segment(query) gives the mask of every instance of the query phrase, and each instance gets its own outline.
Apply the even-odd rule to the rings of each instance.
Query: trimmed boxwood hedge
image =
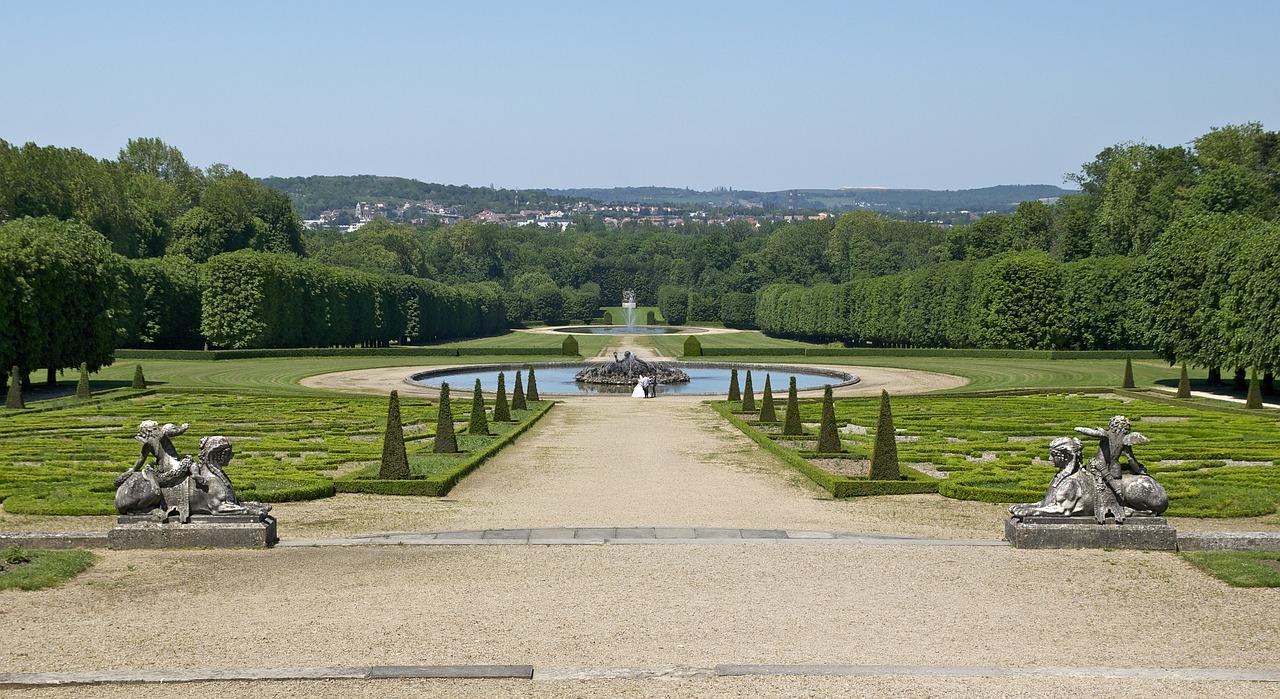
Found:
[[[117,359],[205,360],[210,361],[242,359],[309,357],[368,357],[413,356],[435,357],[439,356],[560,355],[559,347],[460,347],[402,346],[398,347],[376,347],[284,348],[229,350],[169,350],[119,349],[114,353]]]
[[[514,429],[495,438],[482,448],[471,453],[452,470],[425,478],[414,478],[402,480],[384,480],[372,478],[347,478],[334,481],[335,492],[392,495],[442,496],[448,493],[455,484],[528,429],[550,410],[555,402],[545,401],[535,411]]]
[[[712,407],[723,417],[763,448],[798,470],[837,498],[862,496],[931,493],[938,491],[938,481],[905,465],[900,468],[907,480],[875,480],[834,475],[814,465],[794,451],[778,444],[769,436],[755,429],[733,412],[732,405],[725,401],[711,403]]]

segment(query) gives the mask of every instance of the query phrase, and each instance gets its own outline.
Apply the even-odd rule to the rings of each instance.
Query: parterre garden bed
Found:
[[[269,502],[307,500],[330,496],[335,493],[335,480],[377,463],[380,458],[382,433],[386,423],[386,397],[277,395],[248,392],[157,392],[159,393],[43,411],[0,412],[0,498],[6,511],[26,514],[101,515],[114,513],[114,478],[135,462],[140,447],[133,437],[141,420],[192,424],[188,432],[174,440],[180,454],[196,454],[200,437],[217,434],[230,437],[236,453],[228,471],[242,499]],[[409,453],[425,451],[433,432],[438,409],[434,401],[404,399],[400,405]],[[470,404],[469,399],[452,401],[455,419],[466,420]],[[531,422],[537,411],[513,411],[520,425]],[[443,466],[426,464],[417,468],[424,475]],[[461,445],[477,449],[463,437]]]
[[[1233,517],[1258,516],[1276,512],[1280,497],[1280,415],[1228,409],[1216,410],[1141,397],[1141,393],[1108,394],[1037,393],[1030,395],[893,397],[892,405],[900,462],[910,479],[925,479],[944,496],[992,502],[1027,502],[1041,499],[1055,470],[1048,462],[1048,442],[1056,436],[1071,436],[1075,426],[1104,427],[1113,415],[1123,414],[1152,441],[1135,448],[1139,457],[1168,490],[1171,499],[1170,516]],[[719,403],[717,409],[761,442],[838,496],[846,479],[827,461],[831,457],[786,448],[782,435],[760,433],[751,423],[731,413],[739,404]],[[869,459],[879,404],[879,398],[837,399],[834,412],[847,459]],[[820,420],[820,402],[801,401],[801,418],[808,424]],[[919,469],[947,475],[939,481],[908,467],[914,463]],[[1085,439],[1086,458],[1096,450],[1096,442]]]

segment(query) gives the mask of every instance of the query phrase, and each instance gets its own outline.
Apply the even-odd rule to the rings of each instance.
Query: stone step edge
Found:
[[[84,685],[185,683],[243,681],[424,679],[508,679],[554,681],[673,678],[702,678],[763,676],[866,677],[871,676],[980,678],[1029,677],[1128,679],[1155,681],[1230,682],[1257,682],[1280,683],[1280,671],[1221,668],[1044,667],[817,664],[722,664],[713,666],[601,667],[558,667],[536,668],[532,665],[374,665],[277,668],[237,668],[169,670],[112,670],[108,671],[0,673],[0,688],[25,688]]]

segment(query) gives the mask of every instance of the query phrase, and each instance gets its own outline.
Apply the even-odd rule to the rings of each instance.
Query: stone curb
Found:
[[[297,539],[281,541],[277,546],[290,547],[420,545],[483,545],[726,545],[806,544],[964,546],[1008,546],[1007,542],[996,539],[945,539],[861,533],[774,529],[749,529],[697,527],[584,527],[578,528],[511,529],[392,534],[324,539]]]
[[[28,688],[77,685],[185,683],[235,681],[426,679],[509,679],[557,681],[764,676],[865,677],[1037,678],[1118,679],[1157,681],[1280,683],[1280,671],[1218,668],[1015,667],[982,666],[766,664],[723,664],[712,667],[682,666],[630,667],[557,667],[538,669],[531,665],[421,665],[327,666],[288,668],[236,668],[172,670],[127,670],[64,672],[0,673],[0,688]]]

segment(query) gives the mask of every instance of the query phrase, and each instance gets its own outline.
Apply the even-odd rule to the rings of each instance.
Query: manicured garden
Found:
[[[275,502],[313,499],[333,495],[336,483],[359,475],[379,461],[388,408],[386,397],[319,394],[302,395],[241,389],[231,391],[207,390],[117,391],[114,400],[99,400],[47,410],[10,411],[0,414],[0,499],[10,513],[80,515],[113,514],[114,478],[137,459],[139,447],[133,436],[141,420],[192,424],[189,433],[175,440],[181,454],[196,453],[199,436],[218,434],[230,437],[236,451],[229,472],[242,499]],[[435,433],[438,402],[408,399],[401,403],[405,440],[413,462],[413,478],[436,481],[435,494],[443,494],[460,476],[546,412],[551,403],[530,403],[527,410],[511,410],[511,422],[491,422],[490,436],[469,435],[462,437],[458,453],[423,456]],[[471,410],[468,392],[451,400],[455,419],[466,420]]]
[[[1214,409],[1139,392],[1107,393],[1030,392],[1026,395],[901,396],[891,400],[897,447],[906,478],[927,483],[947,497],[994,502],[1028,502],[1041,498],[1055,470],[1048,462],[1047,445],[1052,437],[1071,435],[1075,426],[1104,426],[1113,415],[1124,414],[1152,441],[1138,448],[1138,455],[1168,490],[1171,500],[1169,515],[1197,517],[1247,517],[1274,513],[1280,501],[1280,435],[1275,416],[1227,408]],[[872,398],[836,399],[833,413],[843,453],[831,454],[814,451],[821,404],[813,400],[799,401],[800,418],[806,425],[804,437],[786,436],[768,423],[740,413],[742,403],[717,403],[717,409],[759,442],[766,437],[766,446],[837,495],[853,494],[873,444],[880,401]],[[1096,447],[1086,444],[1087,454]]]

